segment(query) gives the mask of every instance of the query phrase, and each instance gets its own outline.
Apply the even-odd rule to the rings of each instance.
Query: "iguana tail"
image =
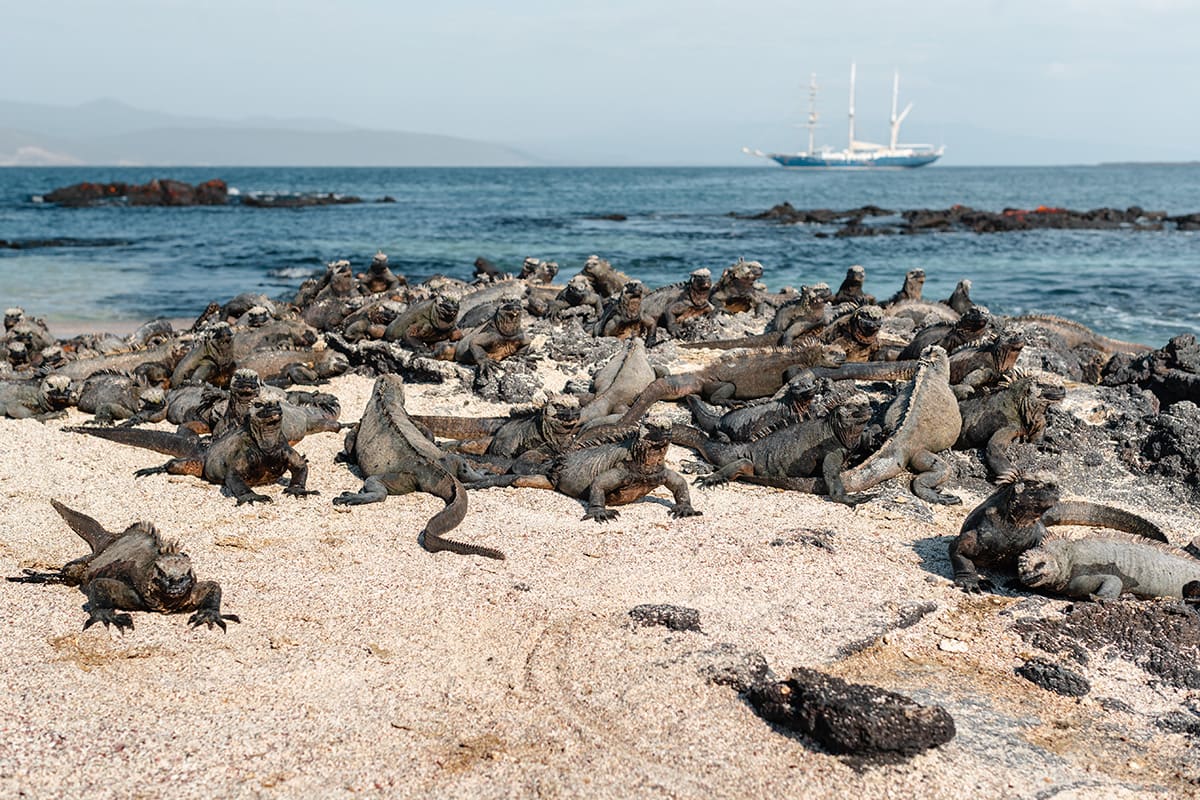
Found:
[[[679,343],[677,347],[684,349],[710,349],[727,350],[741,348],[768,347],[780,345],[783,334],[782,330],[733,339],[704,341],[695,341]]]
[[[56,511],[71,528],[78,535],[88,544],[94,554],[106,548],[117,537],[112,533],[108,531],[96,520],[80,512],[74,510],[57,501],[52,499],[51,504]]]
[[[905,470],[905,466],[901,461],[892,442],[888,440],[882,448],[861,464],[841,474],[844,490],[849,493],[866,491],[889,479],[901,474]]]
[[[197,453],[199,441],[197,437],[163,431],[133,428],[113,428],[90,426],[69,426],[62,429],[68,431],[82,433],[120,443],[154,451],[177,458],[194,457]]]
[[[66,577],[62,572],[41,572],[30,569],[22,569],[23,574],[19,576],[8,576],[6,580],[12,582],[47,584],[69,583]]]
[[[678,385],[680,381],[678,376],[665,376],[655,380],[646,387],[633,401],[626,412],[616,424],[622,426],[637,424],[652,405],[661,400],[675,400],[689,392],[681,391]]]
[[[1110,528],[1165,543],[1170,542],[1164,532],[1154,523],[1134,513],[1107,506],[1084,501],[1062,501],[1053,506],[1044,513],[1041,518],[1044,525],[1080,525]]]
[[[465,516],[468,506],[466,490],[456,478],[447,472],[443,472],[443,477],[430,484],[422,486],[422,490],[439,497],[446,502],[446,506],[429,520],[418,538],[423,549],[433,552],[445,550],[463,555],[476,555],[499,560],[505,559],[504,553],[495,549],[460,542],[442,537],[459,525]]]
[[[470,418],[462,417],[412,414],[410,418],[415,422],[428,428],[437,437],[460,440],[484,438],[492,435],[506,422],[511,421],[512,417],[488,417]]]
[[[919,360],[904,360],[892,362],[852,362],[843,364],[837,367],[813,367],[809,368],[815,378],[827,378],[834,381],[846,380],[869,381],[888,381],[909,380],[915,375],[919,364]]]

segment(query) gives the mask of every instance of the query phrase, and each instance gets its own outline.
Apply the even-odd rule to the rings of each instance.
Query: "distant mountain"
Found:
[[[504,145],[440,135],[360,129],[331,120],[258,118],[238,121],[168,115],[134,108],[113,100],[102,100],[71,107],[64,107],[0,101],[0,166],[80,165],[216,166],[522,166],[537,163],[532,157]]]

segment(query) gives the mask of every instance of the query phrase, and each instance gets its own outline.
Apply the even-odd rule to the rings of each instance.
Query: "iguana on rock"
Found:
[[[108,531],[93,519],[52,499],[51,505],[76,533],[89,545],[91,552],[50,573],[25,570],[23,575],[7,580],[28,583],[58,583],[79,587],[88,596],[87,609],[89,615],[83,626],[85,630],[97,622],[115,626],[120,633],[133,628],[132,616],[118,611],[152,611],[164,613],[192,613],[188,625],[226,628],[226,621],[240,622],[239,616],[221,613],[221,586],[211,581],[196,582],[190,558],[182,551],[178,542],[165,540],[150,522],[135,522],[120,533]]]
[[[657,327],[664,329],[673,337],[678,338],[681,332],[681,323],[712,314],[715,308],[708,298],[713,288],[710,269],[702,268],[691,272],[688,281],[659,288],[648,294],[642,301],[642,313],[653,321]]]
[[[901,290],[879,305],[886,307],[907,301],[921,301],[923,286],[926,279],[925,270],[917,268],[907,271]]]
[[[1191,581],[1200,581],[1200,561],[1175,548],[1126,535],[1111,534],[1100,537],[1074,538],[1051,534],[1037,546],[1022,553],[1018,560],[1018,576],[1026,586],[1080,599],[1114,599],[1126,592],[1140,598],[1172,597],[1183,598],[1183,587]]]
[[[792,374],[811,367],[833,367],[843,363],[844,355],[840,348],[804,338],[789,346],[730,353],[698,370],[657,379],[641,392],[620,420],[624,426],[638,421],[654,403],[664,400],[678,400],[689,394],[701,394],[708,402],[719,403],[734,399],[747,400],[768,397],[780,389]]]
[[[860,306],[834,322],[821,333],[820,337],[822,341],[842,348],[846,352],[846,362],[863,362],[872,360],[881,346],[879,335],[883,325],[883,311],[877,306]]]
[[[1058,483],[1048,478],[1036,475],[1010,477],[991,495],[967,515],[957,537],[949,544],[949,556],[953,570],[955,584],[967,591],[980,591],[991,583],[978,575],[976,565],[982,565],[1013,572],[1021,553],[1042,543],[1047,535],[1047,527],[1055,525],[1079,525],[1111,528],[1165,543],[1169,540],[1158,526],[1142,517],[1127,511],[1086,501],[1062,501]]]
[[[1062,381],[1052,378],[1040,379],[1033,374],[1020,369],[1014,369],[995,392],[959,401],[959,408],[962,418],[962,430],[955,445],[957,449],[985,448],[985,460],[995,476],[1002,477],[1011,474],[1014,468],[1008,453],[1009,447],[1017,441],[1036,442],[1042,439],[1046,424],[1046,410],[1066,397]]]
[[[430,552],[445,550],[465,555],[477,555],[503,560],[504,554],[498,550],[443,538],[463,520],[468,508],[467,495],[453,468],[442,464],[448,456],[422,434],[405,411],[403,381],[398,375],[382,375],[377,378],[370,398],[360,421],[347,435],[342,460],[356,464],[365,478],[361,491],[357,493],[346,492],[333,500],[336,505],[355,505],[382,501],[389,495],[400,495],[417,491],[429,493],[445,501],[446,506],[429,520],[419,536],[420,545]]]
[[[885,428],[890,434],[879,450],[861,464],[843,473],[841,478],[846,494],[862,492],[907,470],[918,473],[911,483],[913,493],[929,502],[943,504],[961,503],[960,498],[940,492],[937,488],[952,476],[952,468],[936,454],[952,447],[960,435],[962,420],[956,399],[950,388],[949,358],[943,348],[932,346],[922,353],[921,364],[911,382],[904,386],[886,412]]]
[[[391,271],[388,265],[388,256],[380,250],[373,257],[367,272],[356,275],[360,290],[368,294],[375,294],[393,291],[408,283],[404,276],[398,276]]]
[[[504,302],[497,308],[491,320],[467,332],[452,348],[448,348],[439,356],[464,364],[476,366],[480,379],[485,378],[495,371],[498,362],[523,350],[529,345],[530,339],[522,325],[522,308],[519,302]]]
[[[625,285],[617,296],[609,300],[603,312],[593,327],[592,332],[595,337],[608,336],[622,339],[632,337],[643,338],[649,346],[654,344],[657,327],[654,319],[643,311],[642,304],[645,294],[645,286],[639,281],[631,281]]]
[[[718,442],[747,442],[778,426],[804,421],[809,417],[809,411],[815,397],[828,391],[829,382],[814,380],[810,371],[805,370],[790,380],[776,397],[766,401],[751,401],[748,405],[732,410],[728,410],[708,404],[695,395],[688,395],[685,399],[699,428]]]
[[[696,450],[720,469],[696,480],[699,486],[713,486],[739,479],[758,484],[815,493],[826,493],[839,502],[850,502],[842,488],[840,476],[849,455],[859,448],[864,430],[871,417],[871,407],[865,393],[853,392],[832,399],[828,413],[821,417],[784,425],[749,442],[726,444],[707,439],[698,429],[678,425],[672,436],[673,442]]]
[[[851,303],[858,305],[872,305],[876,302],[874,297],[863,292],[866,277],[864,268],[860,265],[852,265],[848,269],[845,277],[837,292],[833,296],[832,303],[836,304]]]
[[[814,285],[802,285],[793,298],[780,305],[771,321],[767,324],[764,333],[723,340],[705,340],[683,343],[679,346],[689,349],[720,349],[725,350],[746,347],[765,347],[791,344],[795,340],[805,336],[819,336],[832,321],[853,311],[856,306],[851,303],[832,308],[829,304],[831,294],[828,286],[822,282]]]
[[[1033,314],[1011,318],[1014,322],[1030,327],[1041,328],[1061,337],[1069,348],[1087,346],[1106,354],[1123,353],[1136,355],[1153,351],[1152,347],[1145,345],[1109,338],[1096,333],[1089,328],[1075,321],[1051,315]]]
[[[911,359],[919,357],[924,348],[934,344],[940,346],[951,354],[958,348],[975,342],[986,334],[991,323],[991,315],[986,307],[976,305],[971,307],[958,320],[952,323],[941,322],[929,325],[917,331],[910,343],[899,353],[898,359]]]
[[[597,293],[603,298],[607,298],[617,295],[631,279],[624,273],[613,268],[610,262],[596,255],[590,255],[585,261],[580,274],[587,278]]]
[[[756,261],[747,261],[742,257],[736,263],[725,269],[713,288],[709,299],[716,309],[732,313],[749,312],[757,314],[765,299],[765,287],[759,282],[763,275],[763,265]]]
[[[162,466],[142,469],[135,472],[135,478],[158,474],[194,475],[208,482],[224,486],[239,504],[271,501],[272,497],[254,492],[251,487],[273,484],[286,472],[290,472],[290,482],[284,490],[285,495],[298,497],[319,494],[306,488],[308,468],[306,459],[289,445],[282,430],[283,412],[279,400],[260,399],[255,402],[240,427],[210,441],[197,436],[134,428],[71,427],[63,429],[177,456]]]
[[[454,342],[462,338],[462,332],[457,326],[460,305],[458,299],[448,296],[441,295],[415,303],[389,324],[383,337],[387,341],[400,341],[413,350],[426,353],[433,345],[443,342]]]
[[[580,397],[580,421],[586,424],[613,414],[624,413],[634,401],[656,378],[656,374],[648,359],[645,341],[637,336],[626,340],[625,346],[598,370],[592,380],[591,393]]]
[[[51,375],[38,381],[24,381],[10,380],[0,381],[0,415],[15,419],[35,419],[42,421],[59,418],[66,415],[66,409],[75,401],[71,389],[71,380],[63,375]]]
[[[972,284],[971,280],[967,279],[961,279],[956,286],[956,287],[949,298],[942,302],[958,314],[966,314],[972,307],[976,305],[970,298],[970,291]]]
[[[638,500],[662,485],[672,492],[675,503],[669,513],[674,517],[696,516],[702,513],[692,508],[687,484],[683,477],[665,466],[665,456],[670,442],[671,424],[668,420],[652,419],[639,427],[589,441],[582,441],[558,456],[549,464],[543,475],[498,475],[467,485],[473,489],[501,486],[552,489],[586,502],[584,518],[602,522],[618,518],[618,512],[607,506],[625,504]]]

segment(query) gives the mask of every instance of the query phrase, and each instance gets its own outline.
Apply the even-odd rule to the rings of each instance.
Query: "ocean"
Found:
[[[740,257],[760,261],[770,288],[824,281],[836,287],[852,263],[866,267],[868,292],[885,298],[899,289],[905,272],[917,266],[927,270],[926,297],[947,298],[959,278],[973,280],[972,298],[1001,314],[1052,313],[1076,319],[1107,335],[1158,346],[1177,333],[1200,329],[1200,232],[1046,230],[991,234],[957,233],[859,238],[819,237],[816,228],[740,218],[788,201],[795,207],[845,209],[871,204],[894,210],[965,205],[988,211],[1044,205],[1080,210],[1135,206],[1177,214],[1200,212],[1200,165],[1116,165],[1065,167],[946,167],[880,172],[794,171],[772,168],[0,168],[0,241],[62,240],[63,246],[0,247],[0,307],[18,305],[50,321],[95,322],[194,317],[208,304],[248,291],[290,297],[303,279],[341,257],[364,269],[377,249],[387,252],[392,269],[415,281],[437,273],[466,278],[480,255],[513,272],[527,255],[557,261],[563,279],[576,272],[589,254],[598,254],[652,287],[682,279],[690,270],[707,266],[717,275]],[[84,181],[143,183],[155,177],[196,183],[218,177],[240,193],[331,192],[362,197],[364,204],[291,209],[240,207],[61,208],[32,200],[56,188]]]

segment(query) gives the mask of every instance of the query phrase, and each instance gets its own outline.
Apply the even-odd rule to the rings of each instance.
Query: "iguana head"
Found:
[[[1001,486],[996,492],[1003,515],[1010,523],[1024,527],[1036,523],[1046,511],[1058,503],[1062,497],[1057,483],[1051,476],[1042,474],[1017,474],[1001,480]]]
[[[159,386],[155,385],[141,392],[138,397],[139,410],[146,411],[156,411],[162,409],[166,404],[166,399],[164,390]]]
[[[24,342],[16,340],[7,343],[8,361],[15,367],[19,367],[24,366],[30,363],[30,356],[28,348]]]
[[[564,291],[566,298],[573,302],[580,302],[591,290],[591,284],[585,275],[576,275],[569,280]]]
[[[1053,590],[1061,589],[1069,581],[1070,564],[1065,562],[1060,553],[1052,546],[1043,545],[1023,551],[1018,558],[1018,574],[1022,583],[1032,588],[1045,588]]]
[[[924,270],[919,268],[907,271],[906,275],[903,290],[905,294],[914,299],[920,297],[926,277]]]
[[[196,582],[191,560],[186,554],[176,551],[179,546],[175,543],[170,543],[164,547],[173,548],[171,552],[163,552],[153,561],[153,572],[150,579],[153,590],[159,599],[169,601],[163,605],[169,605],[171,601],[178,601],[190,596]]]
[[[10,307],[5,310],[4,315],[4,324],[5,330],[10,330],[18,324],[24,319],[24,310],[19,307]]]
[[[338,260],[329,264],[329,284],[335,294],[340,295],[347,295],[352,293],[355,285],[352,267],[348,260]]]
[[[861,288],[865,282],[865,269],[860,265],[852,265],[847,271],[845,278],[841,289]]]
[[[523,262],[519,277],[524,279],[532,277],[536,275],[541,264],[540,258],[532,257],[526,257]]]
[[[265,399],[260,397],[253,401],[247,419],[251,432],[256,440],[269,440],[281,430],[282,416],[282,408],[280,402],[275,399]]]
[[[459,301],[455,298],[444,295],[438,295],[434,300],[433,306],[435,315],[440,322],[447,323],[453,323],[457,318],[459,311]]]
[[[840,443],[848,449],[854,449],[861,439],[862,433],[872,418],[873,412],[868,396],[861,391],[855,391],[834,399],[830,404],[830,423]]]
[[[805,370],[790,379],[786,387],[787,398],[790,403],[809,403],[818,392],[818,385],[811,371]]]
[[[388,263],[388,257],[383,251],[378,251],[373,257],[368,269],[370,273],[376,276],[384,276],[389,272]]]
[[[62,348],[57,345],[53,345],[43,348],[39,353],[41,361],[41,366],[49,368],[56,368],[66,363],[66,357]]]
[[[882,309],[875,305],[867,305],[858,307],[852,314],[850,324],[850,330],[855,339],[863,343],[868,343],[877,337],[883,325],[884,317]]]
[[[52,374],[43,379],[40,385],[40,389],[45,399],[46,404],[53,410],[60,410],[72,405],[73,399],[71,388],[71,379],[65,375]]]
[[[232,396],[242,403],[249,403],[260,394],[262,383],[258,374],[255,370],[242,368],[235,371],[230,381],[229,389]]]
[[[712,284],[711,271],[707,268],[699,268],[690,273],[687,285],[687,289],[690,294],[694,296],[702,296],[706,299],[712,288]]]
[[[603,273],[611,268],[611,264],[597,255],[589,255],[582,266],[582,271],[586,276],[595,277]]]
[[[974,334],[978,333],[987,328],[991,321],[990,311],[987,307],[979,305],[974,305],[965,312],[956,323],[956,327],[961,331]]]
[[[260,305],[255,305],[246,312],[246,323],[251,327],[260,327],[269,323],[271,319],[271,315],[268,309]]]
[[[223,321],[212,326],[205,344],[206,352],[217,361],[227,361],[232,358],[233,342],[233,331],[231,326]]]
[[[497,329],[503,336],[514,336],[518,334],[521,328],[522,308],[520,303],[515,301],[508,301],[498,307],[493,318]]]
[[[374,324],[383,325],[390,324],[400,313],[400,306],[393,302],[387,301],[373,305],[367,312],[368,319]]]
[[[635,280],[625,284],[618,298],[618,307],[625,318],[635,318],[640,315],[642,302],[645,292],[644,284]]]
[[[828,284],[822,282],[812,285],[802,285],[800,289],[801,302],[803,302],[807,308],[815,310],[827,305],[832,298],[833,294]]]

